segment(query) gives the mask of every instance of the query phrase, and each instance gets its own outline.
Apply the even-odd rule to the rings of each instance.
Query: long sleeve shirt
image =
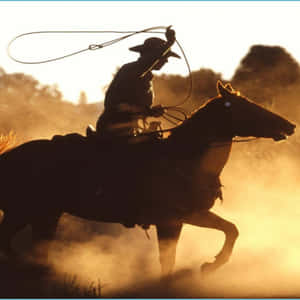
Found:
[[[122,66],[116,74],[107,91],[104,102],[105,110],[110,111],[121,111],[126,110],[134,112],[138,111],[142,111],[146,109],[151,107],[154,95],[153,91],[152,82],[153,75],[151,72],[147,72],[146,75],[142,76],[143,67],[139,60],[138,61],[129,63]]]

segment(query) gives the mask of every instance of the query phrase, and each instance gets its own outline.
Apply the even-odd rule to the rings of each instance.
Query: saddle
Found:
[[[82,135],[77,133],[69,133],[71,134],[61,135],[54,135],[51,140],[52,141],[55,143],[62,143],[67,144],[76,143],[80,142],[78,143],[84,142],[86,138]]]
[[[139,128],[133,129],[132,133],[133,134],[128,136],[105,134],[98,134],[94,127],[90,124],[87,126],[86,131],[86,137],[89,138],[96,138],[99,140],[115,142],[122,142],[126,141],[129,144],[133,144],[138,143],[149,140],[157,139],[161,139],[163,138],[163,134],[158,130],[161,130],[161,122],[157,121],[151,121],[147,129],[143,128]],[[144,133],[148,133],[145,136]]]

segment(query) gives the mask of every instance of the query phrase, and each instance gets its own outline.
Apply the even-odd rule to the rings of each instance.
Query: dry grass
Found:
[[[36,264],[18,260],[16,261],[2,261],[0,263],[0,297],[3,298],[77,298],[101,298],[101,287],[100,283],[91,282],[88,286],[83,286],[76,276],[70,276],[65,274],[59,275],[53,272],[50,268]]]
[[[0,154],[1,154],[11,149],[15,146],[16,142],[16,134],[12,131],[10,131],[7,135],[1,134],[0,137]]]

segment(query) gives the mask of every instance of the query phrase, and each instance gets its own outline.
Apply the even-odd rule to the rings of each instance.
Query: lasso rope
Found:
[[[9,57],[16,62],[24,64],[39,64],[52,62],[63,59],[91,50],[97,50],[121,41],[139,33],[164,33],[160,31],[158,32],[153,30],[160,29],[165,29],[165,26],[158,26],[149,28],[139,31],[39,31],[24,33],[17,36],[12,39],[9,43],[7,47],[7,52]],[[86,48],[73,52],[57,57],[50,59],[38,61],[24,61],[17,59],[13,57],[10,51],[11,45],[18,39],[25,36],[40,34],[77,34],[80,33],[84,34],[93,33],[121,33],[127,35],[99,44],[91,44]]]
[[[103,48],[114,44],[140,33],[153,33],[164,34],[165,32],[155,30],[162,29],[166,29],[171,26],[156,26],[137,31],[83,31],[85,30],[77,31],[39,31],[24,33],[16,36],[8,43],[7,50],[8,55],[13,61],[24,64],[39,64],[52,62],[64,59],[87,51],[102,49]],[[70,53],[55,58],[38,61],[24,61],[17,59],[13,57],[10,51],[11,45],[18,39],[25,36],[39,34],[74,34],[78,33],[82,34],[93,33],[114,33],[127,34],[121,37],[99,44],[91,44],[86,48]],[[162,117],[169,122],[177,126],[179,121],[180,123],[187,119],[188,114],[184,108],[178,107],[185,103],[191,98],[193,85],[191,68],[190,67],[188,60],[182,47],[178,40],[174,40],[180,49],[187,67],[189,75],[189,87],[188,92],[185,98],[179,103],[175,105],[171,106],[166,106],[164,109],[179,112],[183,117],[183,119],[177,117],[169,113],[165,112]],[[169,128],[141,134],[142,135],[149,135],[153,134],[158,133],[170,132],[173,128]],[[253,141],[259,138],[249,138],[247,139],[232,140],[233,143],[246,142]],[[225,145],[221,143],[214,146],[221,146]],[[175,122],[172,119],[176,120],[178,122]]]
[[[163,34],[166,32],[158,31],[156,30],[169,28],[165,26],[156,26],[137,31],[40,31],[24,33],[17,36],[10,41],[7,47],[7,52],[9,57],[16,62],[24,64],[39,64],[52,62],[60,60],[82,53],[93,50],[97,50],[114,44],[140,33],[156,33]],[[125,35],[115,39],[99,44],[91,44],[86,48],[70,53],[57,57],[49,59],[37,61],[24,61],[17,59],[13,57],[10,51],[10,47],[16,40],[25,36],[40,34],[77,34],[79,33],[83,34],[94,33],[120,33]],[[191,69],[188,60],[182,47],[180,43],[176,39],[175,41],[181,52],[188,70],[189,78],[189,86],[188,91],[186,97],[182,101],[175,105],[171,106],[166,106],[164,110],[171,111],[175,111],[181,114],[184,118],[179,118],[165,111],[161,117],[176,127],[178,123],[182,122],[187,118],[188,114],[186,110],[179,107],[185,103],[191,98],[193,85]],[[170,128],[166,130],[173,129]]]
[[[9,43],[7,47],[7,52],[9,57],[16,62],[24,64],[39,64],[52,62],[60,60],[82,53],[93,50],[97,50],[114,44],[140,33],[156,33],[163,34],[166,32],[158,31],[156,30],[169,28],[165,26],[156,26],[137,31],[38,31],[25,33],[18,35],[12,39]],[[73,52],[57,57],[49,59],[37,61],[24,61],[16,58],[12,55],[10,50],[11,46],[16,40],[25,36],[40,34],[77,34],[79,33],[83,34],[92,33],[120,33],[125,35],[115,39],[99,44],[91,44],[86,48]],[[166,107],[164,108],[168,110],[183,105],[191,97],[192,89],[192,79],[191,70],[186,56],[182,47],[179,42],[175,40],[184,58],[189,74],[189,88],[187,96],[179,103],[173,106]],[[186,114],[185,110],[183,113],[186,119]]]

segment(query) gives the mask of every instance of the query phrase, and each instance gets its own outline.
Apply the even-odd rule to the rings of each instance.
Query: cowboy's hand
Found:
[[[158,105],[151,108],[151,116],[155,117],[159,117],[163,115],[165,111],[165,109],[160,105]]]
[[[174,43],[176,39],[175,34],[175,32],[172,28],[171,30],[171,26],[170,26],[166,29],[166,33],[165,34],[168,42],[170,43]]]

